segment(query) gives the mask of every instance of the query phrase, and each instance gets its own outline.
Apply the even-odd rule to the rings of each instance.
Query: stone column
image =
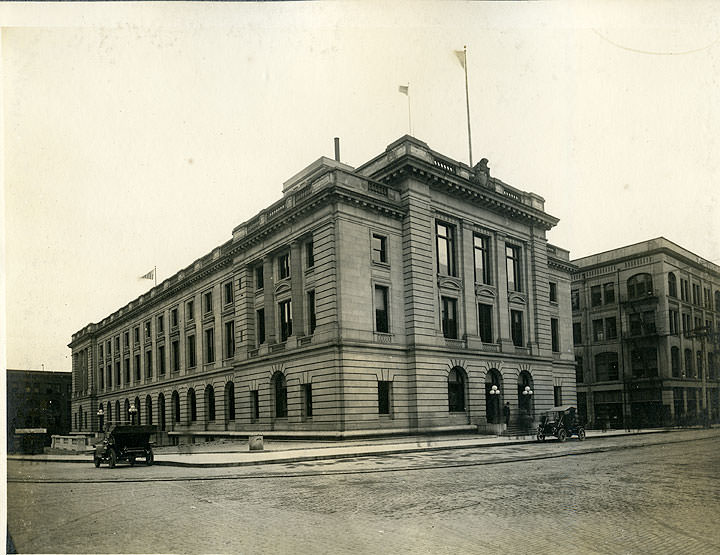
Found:
[[[274,284],[274,268],[273,259],[270,255],[263,258],[264,298],[265,326],[265,332],[266,344],[270,345],[276,343],[276,328],[275,323],[277,310],[275,305]]]
[[[291,266],[290,270],[291,274],[291,296],[292,310],[293,330],[292,335],[298,337],[305,336],[305,299],[303,273],[303,243],[300,241],[294,241],[291,246],[290,262]]]

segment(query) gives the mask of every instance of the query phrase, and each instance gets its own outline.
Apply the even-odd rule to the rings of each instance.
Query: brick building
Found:
[[[626,425],[647,426],[700,421],[706,409],[713,420],[718,420],[720,404],[718,384],[720,378],[718,334],[714,331],[720,328],[720,268],[662,237],[572,261],[577,267],[572,283],[573,332],[577,365],[578,410],[591,422],[619,427]]]
[[[6,373],[7,393],[7,415],[8,447],[11,451],[12,437],[15,429],[32,428],[45,428],[47,432],[46,443],[49,444],[50,434],[67,434],[70,430],[71,390],[71,374],[67,372],[53,372],[49,371],[8,369]]]
[[[561,402],[575,402],[574,360],[570,321],[570,265],[568,252],[547,244],[546,233],[558,220],[545,212],[543,199],[490,177],[485,160],[473,168],[434,152],[424,143],[407,135],[387,147],[383,153],[357,168],[322,157],[283,184],[283,198],[233,230],[231,239],[101,321],[87,326],[72,336],[74,430],[98,428],[97,407],[103,406],[106,421],[128,419],[128,407],[135,404],[140,422],[157,424],[172,436],[248,434],[258,430],[269,434],[335,437],[379,433],[481,429],[500,418],[501,405],[510,402],[513,420],[524,412],[535,413]]]

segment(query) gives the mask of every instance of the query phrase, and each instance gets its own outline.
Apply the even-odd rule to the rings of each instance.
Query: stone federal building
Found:
[[[282,199],[234,229],[230,240],[99,322],[87,325],[72,336],[73,398],[73,431],[97,430],[100,406],[106,422],[131,419],[127,410],[135,404],[138,422],[157,425],[171,437],[264,434],[290,436],[347,437],[358,435],[482,429],[501,419],[501,407],[509,401],[513,421],[522,413],[534,414],[556,404],[576,402],[571,320],[569,252],[547,244],[546,233],[559,221],[544,211],[544,200],[538,195],[518,190],[489,175],[486,159],[473,168],[431,150],[426,143],[405,135],[358,169],[324,156],[284,183]]]
[[[720,327],[720,268],[664,238],[657,238],[572,261],[577,267],[572,284],[573,334],[577,364],[578,410],[589,422],[617,427],[628,426],[652,426],[700,422],[707,417],[717,422],[720,408],[720,348],[717,331]]]

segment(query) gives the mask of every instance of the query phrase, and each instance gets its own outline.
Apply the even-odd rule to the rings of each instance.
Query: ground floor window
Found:
[[[391,394],[392,382],[388,381],[378,381],[377,391],[378,395],[378,413],[380,414],[389,415],[391,412]]]
[[[455,366],[450,372],[448,376],[448,398],[449,412],[465,412],[465,385],[466,381],[464,369]]]

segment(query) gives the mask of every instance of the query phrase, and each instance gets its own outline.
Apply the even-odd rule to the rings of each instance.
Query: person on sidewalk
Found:
[[[510,406],[509,402],[506,402],[504,407],[503,408],[503,413],[505,421],[506,429],[509,425],[510,417]]]

